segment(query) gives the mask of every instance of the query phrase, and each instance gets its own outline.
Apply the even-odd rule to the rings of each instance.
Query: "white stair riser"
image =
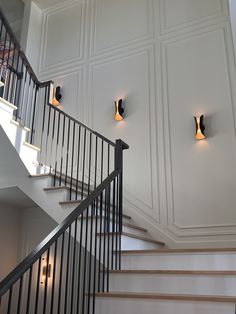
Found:
[[[155,243],[150,243],[150,242],[125,236],[122,235],[121,238],[121,249],[124,250],[138,250],[153,249],[157,249],[162,247],[162,246]],[[110,236],[110,241],[111,243],[112,236]],[[105,236],[102,236],[102,240],[104,237]]]
[[[118,314],[122,313],[127,314],[188,314],[235,314],[235,305],[230,303],[203,302],[182,301],[160,300],[153,300],[131,299],[100,298],[96,298],[96,314]]]
[[[132,255],[122,255],[122,269],[154,269],[193,270],[236,270],[236,254],[227,254],[229,253],[222,254],[212,253],[204,254],[198,253],[200,254],[165,254],[161,254],[145,255],[146,254]]]
[[[134,228],[126,227],[128,226],[123,225],[123,232],[130,233],[137,236],[144,237],[148,237],[148,234],[145,232],[138,230]],[[99,233],[100,231],[100,219],[97,219],[97,229]],[[96,221],[94,216],[93,221],[93,230],[95,230],[96,225]],[[110,230],[112,233],[113,227],[112,220],[111,219],[110,226]],[[103,231],[103,227],[105,217],[104,219],[103,217],[102,222],[102,233]],[[83,220],[84,227],[86,224],[86,218],[84,222]],[[92,219],[87,220],[90,222],[91,220]],[[116,228],[116,224],[114,227],[115,228]]]
[[[151,275],[131,274],[110,274],[110,291],[117,292],[136,292],[176,294],[186,294],[209,295],[216,295],[229,296],[236,295],[236,276],[220,276],[186,275],[157,275],[149,274]]]

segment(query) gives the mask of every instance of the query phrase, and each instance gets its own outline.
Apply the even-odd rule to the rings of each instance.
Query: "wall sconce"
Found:
[[[200,140],[205,139],[206,137],[204,133],[205,127],[203,123],[204,115],[199,116],[195,117],[194,116],[196,126],[196,130],[195,139]]]
[[[51,264],[47,264],[47,259],[43,257],[42,259],[43,263],[42,273],[41,284],[42,285],[44,285],[46,283],[46,279],[51,277]]]
[[[114,118],[116,121],[120,121],[124,119],[123,116],[124,110],[122,106],[123,100],[121,99],[117,100],[119,101],[115,101],[115,114]]]
[[[56,106],[59,105],[60,105],[60,101],[62,97],[62,95],[60,93],[61,89],[60,91],[61,87],[59,86],[57,86],[57,87],[53,89],[53,93],[52,104]]]

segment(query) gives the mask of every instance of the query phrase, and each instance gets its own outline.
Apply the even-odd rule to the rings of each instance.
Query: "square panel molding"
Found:
[[[85,25],[86,2],[74,1],[76,2],[68,3],[54,7],[49,10],[44,12],[42,38],[40,68],[40,75],[51,71],[65,68],[82,61],[84,57]],[[60,44],[63,40],[63,45]]]
[[[116,52],[117,49],[128,47],[133,44],[139,44],[153,38],[154,36],[154,8],[153,10],[154,5],[153,0],[109,0],[93,0],[93,3],[91,17],[91,29],[90,52],[90,56],[95,56],[98,54],[106,52]]]
[[[183,30],[185,29],[188,30],[190,26],[200,25],[204,23],[209,22],[213,19],[228,16],[228,0],[165,0],[160,0],[160,11],[161,29],[161,33],[164,35],[174,31]]]

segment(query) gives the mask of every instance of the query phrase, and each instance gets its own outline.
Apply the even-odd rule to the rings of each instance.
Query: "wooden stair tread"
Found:
[[[160,241],[144,237],[133,234],[132,233],[122,232],[122,235],[128,237],[133,238],[144,241],[152,243],[161,245],[165,245],[165,243]],[[117,233],[110,233],[97,233],[97,235],[102,236],[106,235],[107,236],[108,234],[110,235],[115,234]]]
[[[61,205],[66,205],[79,204],[83,201],[81,200],[70,200],[66,201],[62,201],[58,203]]]
[[[24,145],[38,152],[40,152],[40,148],[25,141],[23,144]]]
[[[110,298],[141,299],[163,300],[189,301],[206,302],[212,302],[231,303],[235,303],[236,301],[236,296],[232,296],[204,295],[179,294],[168,294],[152,293],[120,292],[101,292],[96,294],[97,297]]]
[[[236,253],[236,248],[204,248],[200,249],[196,248],[192,249],[174,249],[162,248],[164,249],[150,250],[122,250],[121,253],[123,255],[136,254],[134,255],[143,254],[165,254],[178,253],[182,254],[187,253],[185,254],[192,253]]]
[[[17,107],[8,101],[1,97],[0,96],[0,101],[6,105],[10,108],[14,110],[17,110],[19,108]]]
[[[220,271],[202,270],[111,270],[110,273],[113,274],[140,274],[163,275],[194,275],[199,276],[197,275],[214,276],[236,276],[236,271],[226,270],[227,271],[218,270]]]

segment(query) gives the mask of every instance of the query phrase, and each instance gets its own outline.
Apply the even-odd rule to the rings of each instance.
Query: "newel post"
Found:
[[[122,232],[123,204],[123,150],[125,150],[129,148],[129,146],[121,140],[120,139],[116,140],[115,153],[115,170],[121,171],[118,177],[118,184],[119,202],[118,206],[119,222],[119,229],[120,233]]]

